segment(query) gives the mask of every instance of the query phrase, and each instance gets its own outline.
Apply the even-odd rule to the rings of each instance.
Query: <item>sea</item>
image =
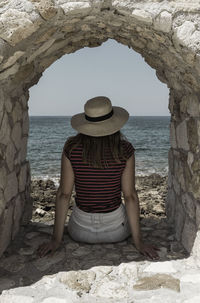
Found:
[[[31,179],[52,179],[57,186],[60,178],[61,158],[62,150],[65,142],[69,136],[77,135],[77,133],[70,125],[71,116],[29,116],[29,137],[27,151],[27,159],[29,160],[31,169]],[[147,176],[153,173],[157,173],[165,177],[168,173],[168,152],[170,147],[169,136],[169,132],[170,116],[130,116],[128,122],[122,127],[121,131],[132,144],[135,149],[135,174],[139,176]]]

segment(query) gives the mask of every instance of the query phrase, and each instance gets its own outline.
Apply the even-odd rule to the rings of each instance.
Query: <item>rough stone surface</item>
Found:
[[[30,190],[29,181],[30,167],[27,168],[27,180],[21,167],[26,159],[28,132],[28,89],[37,83],[45,69],[64,54],[73,52],[84,47],[94,47],[99,46],[108,39],[114,39],[118,42],[128,46],[142,55],[147,64],[155,69],[158,79],[167,84],[169,91],[169,108],[171,115],[170,137],[171,149],[169,156],[169,191],[166,202],[166,209],[169,221],[173,222],[177,237],[189,252],[192,248],[192,240],[195,243],[193,253],[198,261],[200,250],[196,248],[199,244],[198,236],[199,226],[198,208],[194,209],[200,199],[199,155],[200,151],[200,109],[199,104],[200,88],[199,84],[200,70],[200,31],[199,24],[200,18],[198,1],[134,1],[124,0],[102,1],[90,0],[78,1],[56,0],[41,1],[37,0],[1,1],[0,10],[0,121],[0,152],[1,162],[0,176],[1,202],[2,226],[0,242],[0,255],[4,251],[14,233],[11,226],[19,226],[20,218],[20,212],[26,222],[30,219],[31,202],[29,198]],[[24,209],[14,216],[16,222],[11,223],[19,193],[21,198],[21,204]],[[111,280],[108,284],[109,291],[117,288],[118,282],[113,284]],[[9,181],[11,177],[14,188],[10,188]],[[103,285],[101,291],[105,290]]]
[[[16,174],[17,173],[14,172],[10,173],[7,177],[7,181],[8,179],[7,185],[4,192],[5,199],[6,201],[10,201],[11,199],[17,195],[18,191],[18,183],[17,179]]]

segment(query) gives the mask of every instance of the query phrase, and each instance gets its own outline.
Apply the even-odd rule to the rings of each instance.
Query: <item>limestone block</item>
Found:
[[[180,195],[181,189],[180,185],[177,179],[178,178],[173,176],[172,181],[173,186],[176,194],[179,195]]]
[[[19,195],[18,196],[15,202],[13,218],[13,224],[12,233],[11,237],[13,241],[18,232],[20,227],[20,221],[23,211],[24,203],[22,199],[21,199]]]
[[[4,57],[0,55],[0,65],[1,63],[2,62]]]
[[[10,98],[6,98],[5,102],[5,106],[7,113],[11,113],[12,111],[13,105]]]
[[[200,174],[200,154],[197,154],[197,158],[196,156],[192,164],[191,165],[191,170],[193,174],[194,172],[197,173],[199,172]]]
[[[190,38],[191,36],[194,32],[196,28],[195,27],[194,23],[191,21],[186,20],[181,26],[180,26],[174,30],[173,41],[174,39],[175,44],[186,46],[190,45],[189,44]]]
[[[27,60],[28,63],[32,62],[34,59],[42,53],[46,51],[55,41],[54,37],[53,39],[51,39],[47,41],[38,49],[30,56]]]
[[[197,97],[198,96],[193,96],[188,100],[187,107],[187,112],[188,112],[190,116],[195,117],[199,117],[200,115],[200,102]]]
[[[192,256],[197,260],[195,260],[196,265],[200,267],[200,253],[199,249],[200,245],[200,230],[198,230],[196,234],[195,240],[192,248],[191,255]]]
[[[65,47],[67,45],[67,41],[65,39],[61,39],[63,40],[57,41],[47,50],[47,51],[45,55],[48,56],[60,49]]]
[[[6,186],[7,182],[7,171],[5,167],[3,167],[5,166],[1,167],[0,172],[0,188],[4,190]]]
[[[198,201],[196,201],[196,226],[199,231],[200,227],[200,200]]]
[[[143,272],[160,273],[175,273],[177,271],[174,267],[172,263],[169,261],[165,261],[163,262],[153,262],[149,265],[143,269]]]
[[[13,221],[13,215],[14,207],[15,206],[11,205],[9,207],[4,210],[4,213],[2,217],[1,215],[0,228],[0,257],[9,244],[11,240],[12,227]]]
[[[0,73],[0,80],[2,80],[6,79],[10,76],[14,74],[18,71],[19,67],[19,64],[17,63],[15,64],[11,67],[5,70],[4,72]]]
[[[4,114],[2,122],[0,129],[0,142],[3,144],[7,145],[9,143],[11,130],[9,122],[8,116],[6,112],[4,112]]]
[[[131,16],[137,20],[138,20],[145,23],[150,24],[152,24],[152,17],[150,13],[146,11],[139,9],[135,9],[132,11],[132,15]]]
[[[82,9],[86,10],[87,13],[88,9],[91,9],[91,7],[90,3],[81,1],[76,1],[78,2],[71,2],[65,3],[61,5],[60,5],[64,12],[66,14],[72,11],[73,11],[73,14],[80,13]]]
[[[29,116],[27,110],[23,112],[23,116],[22,127],[22,134],[24,135],[28,135],[29,131]]]
[[[194,157],[193,153],[189,151],[188,153],[187,162],[190,169],[192,172],[191,168],[192,162],[193,164]]]
[[[0,218],[1,216],[4,211],[6,203],[3,192],[3,191],[0,187]]]
[[[3,93],[4,92],[0,91],[0,126],[3,118],[4,112],[4,98]]]
[[[23,192],[25,190],[27,178],[27,163],[23,164],[25,165],[22,165],[20,170],[19,177],[19,192]]]
[[[22,162],[26,160],[27,152],[27,145],[28,137],[26,136],[24,136],[21,141],[21,145],[20,156],[20,161]]]
[[[13,80],[13,82],[15,85],[19,85],[20,84],[24,81],[26,81],[29,76],[34,72],[34,66],[32,62],[31,64],[27,64],[21,67],[20,68],[18,72],[16,74]]]
[[[12,46],[14,46],[21,41],[28,37],[34,32],[38,29],[39,25],[38,21],[34,23],[32,22],[29,14],[25,12],[18,11],[17,9],[9,8],[1,15],[0,20],[0,37],[5,40]]]
[[[180,26],[174,30],[173,40],[176,47],[183,46],[185,46],[193,50],[194,51],[198,51],[200,48],[199,44],[200,38],[200,31],[196,30],[195,24],[191,21],[186,20],[181,26]]]
[[[185,220],[185,214],[184,209],[180,202],[176,200],[175,211],[175,222],[176,238],[179,242],[180,241]]]
[[[170,125],[170,141],[171,145],[173,148],[177,148],[177,143],[176,136],[175,127],[173,122],[171,122]]]
[[[162,11],[156,18],[154,22],[154,28],[157,30],[162,31],[166,33],[169,33],[171,31],[172,21],[172,15],[167,11]]]
[[[16,149],[13,143],[11,142],[13,141],[10,141],[7,146],[6,149],[6,160],[8,167],[11,173],[12,169],[13,171],[14,165],[14,159],[15,157]]]
[[[55,56],[48,56],[43,59],[41,60],[40,61],[39,65],[42,71],[49,67],[51,64],[57,60],[57,57]]]
[[[32,303],[34,302],[34,298],[29,295],[19,295],[17,294],[13,295],[8,293],[4,294],[3,292],[2,297],[2,303],[13,303],[17,302],[24,303]]]
[[[189,97],[188,96],[184,96],[181,101],[180,104],[180,111],[184,113],[187,113],[187,105],[189,101]]]
[[[17,150],[19,150],[21,145],[21,144],[22,128],[20,122],[19,122],[15,123],[15,124],[12,130],[11,137],[14,143]]]
[[[195,199],[199,200],[200,198],[200,185],[199,187],[200,181],[200,175],[198,171],[197,173],[195,173],[193,174],[189,184],[189,189],[192,193]]]
[[[7,202],[11,200],[11,199],[17,195],[18,191],[18,183],[15,171],[11,173],[7,176],[8,183],[7,181],[7,185],[4,192],[5,199]]]
[[[16,63],[16,62],[19,58],[25,54],[25,52],[23,51],[19,51],[15,52],[10,58],[9,56],[9,59],[3,64],[2,69],[5,69],[11,66],[15,63]]]
[[[162,288],[167,288],[175,291],[180,292],[180,280],[175,278],[171,275],[165,274],[156,274],[149,277],[144,277],[139,279],[136,284],[134,284],[133,288],[136,290],[141,290],[145,291],[146,290],[152,290]]]
[[[197,123],[195,118],[191,117],[187,122],[187,133],[188,141],[190,148],[190,150],[194,152],[195,153],[199,151],[198,146],[198,136]]]
[[[29,96],[26,97],[26,95],[22,95],[20,99],[19,100],[22,106],[23,110],[23,111],[27,111],[28,109],[28,102]],[[23,117],[25,115],[23,112]]]
[[[187,134],[187,129],[186,122],[185,120],[178,124],[178,126],[176,128],[176,135],[178,148],[181,148],[187,151],[189,151],[190,148],[189,147],[188,139]]]
[[[193,246],[197,230],[196,229],[196,224],[186,216],[186,218],[183,229],[181,239],[181,241],[185,249],[189,252],[191,251]]]
[[[18,120],[19,122],[22,118],[22,108],[19,102],[15,102],[14,107],[12,111],[12,115],[13,123],[14,125]]]
[[[197,128],[198,140],[199,146],[200,144],[200,120],[197,120]]]
[[[166,209],[166,212],[168,220],[168,221],[172,223],[174,221],[175,211],[175,207],[176,203],[174,202],[176,202],[175,195],[173,188],[169,188],[171,189],[168,189],[167,193],[166,206],[165,205]]]
[[[59,281],[65,285],[69,288],[73,290],[87,292],[89,292],[92,284],[94,282],[96,275],[92,270],[83,270],[79,272],[74,271],[66,272],[62,273],[59,278]]]
[[[35,44],[39,44],[46,41],[51,39],[53,35],[56,31],[56,28],[52,28],[48,29],[40,35],[39,36],[34,42]]]
[[[48,20],[55,16],[57,13],[57,8],[55,6],[54,2],[51,0],[34,0],[30,0],[34,2],[41,16],[46,20]]]
[[[196,214],[196,209],[195,202],[192,198],[188,193],[184,193],[183,195],[182,193],[182,199],[183,205],[187,214],[191,219],[195,220]]]

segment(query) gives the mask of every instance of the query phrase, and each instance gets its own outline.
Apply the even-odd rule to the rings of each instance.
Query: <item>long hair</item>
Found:
[[[127,139],[119,130],[113,134],[105,136],[96,137],[83,134],[79,133],[77,135],[69,137],[66,142],[64,147],[65,151],[69,156],[74,148],[82,144],[83,152],[83,156],[82,154],[83,161],[93,167],[98,168],[104,168],[108,166],[106,159],[106,149],[109,153],[109,159],[110,157],[115,161],[113,162],[121,163],[121,160],[127,160],[126,150],[123,148],[123,144],[121,144],[123,140],[127,141]]]

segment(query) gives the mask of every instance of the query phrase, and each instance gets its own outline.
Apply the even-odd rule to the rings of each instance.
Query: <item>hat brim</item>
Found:
[[[71,121],[71,126],[80,133],[82,133],[91,136],[104,136],[112,134],[120,130],[122,127],[127,121],[129,117],[129,113],[123,108],[115,106],[113,106],[113,116],[108,119],[102,121],[96,122],[91,122],[85,119],[85,113],[75,114],[77,115],[72,116]]]

